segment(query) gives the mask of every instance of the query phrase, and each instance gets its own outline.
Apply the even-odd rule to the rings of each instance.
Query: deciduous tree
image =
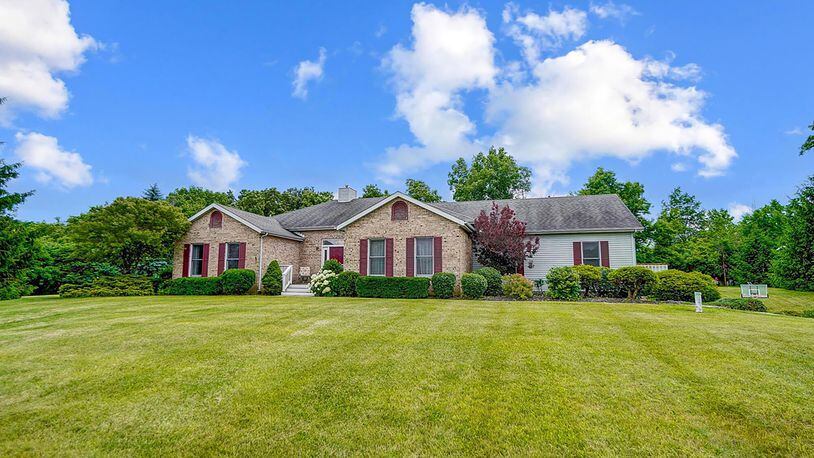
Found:
[[[501,199],[509,199],[522,196],[531,189],[531,172],[529,168],[518,165],[513,157],[506,152],[503,147],[496,149],[492,146],[485,155],[481,152],[474,156],[470,167],[462,157],[456,161],[448,175],[448,184],[453,192],[453,200],[458,201]]]
[[[24,292],[25,280],[24,272],[31,265],[31,250],[33,246],[33,240],[30,233],[24,225],[12,217],[13,213],[17,206],[24,202],[33,192],[16,193],[8,192],[6,188],[9,181],[18,177],[20,163],[7,164],[4,160],[0,159],[0,299],[10,299],[19,297]]]
[[[195,186],[183,188],[178,188],[169,193],[166,200],[170,204],[179,208],[186,217],[190,217],[212,203],[216,203],[231,206],[235,206],[235,197],[231,190],[226,192],[218,192]]]
[[[474,250],[476,258],[481,265],[495,268],[503,274],[515,273],[520,267],[535,254],[539,247],[539,238],[526,238],[526,223],[517,219],[513,210],[507,205],[502,208],[494,202],[489,215],[483,210],[474,222],[475,231],[474,238]],[[533,266],[529,261],[529,267]]]
[[[814,134],[813,134],[808,136],[808,137],[801,147],[800,150],[800,156],[814,149]],[[814,133],[814,122],[808,128]]]
[[[787,288],[802,290],[814,290],[814,175],[811,175],[786,207],[787,225],[778,253],[772,267],[772,272],[780,285]]]
[[[368,184],[363,188],[362,197],[365,198],[370,198],[385,197],[389,195],[389,192],[386,190],[381,190],[378,185],[372,184]]]
[[[421,180],[407,179],[405,185],[407,194],[411,197],[423,202],[437,202],[441,201],[441,195],[435,190],[431,189],[427,183]]]

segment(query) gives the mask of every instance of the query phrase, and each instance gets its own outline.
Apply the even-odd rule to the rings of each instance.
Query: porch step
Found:
[[[313,296],[313,292],[311,294],[309,285],[305,284],[290,284],[286,290],[282,292],[282,296]]]

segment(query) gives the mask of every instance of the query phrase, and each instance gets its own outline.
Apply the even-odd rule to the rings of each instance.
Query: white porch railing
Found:
[[[647,263],[643,263],[641,264],[637,264],[637,266],[645,267],[646,268],[654,272],[658,272],[668,270],[669,266],[666,264]]]
[[[282,290],[285,291],[291,284],[293,280],[293,265],[281,265],[282,271]]]

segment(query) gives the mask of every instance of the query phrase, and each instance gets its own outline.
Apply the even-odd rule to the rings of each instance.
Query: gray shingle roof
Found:
[[[642,226],[617,195],[593,195],[591,196],[572,196],[500,200],[493,201],[502,207],[507,204],[515,211],[518,219],[527,223],[527,231],[532,233],[596,231],[601,230],[628,231],[641,230]],[[493,200],[485,201],[451,202],[432,203],[430,205],[470,222],[474,221],[482,210],[489,213],[491,209]]]
[[[334,200],[312,206],[281,214],[275,216],[282,226],[291,230],[305,230],[311,228],[333,228],[341,223],[381,201],[384,198],[359,198],[346,202],[341,202]]]
[[[500,200],[495,201],[501,206],[508,204],[516,212],[518,219],[527,222],[527,231],[534,233],[607,230],[622,231],[634,231],[642,228],[639,222],[616,195],[596,195]],[[332,201],[274,216],[280,225],[290,231],[324,228],[333,228],[379,202],[384,198],[360,198],[347,202]],[[428,204],[438,209],[467,222],[473,222],[482,209],[488,213],[491,209],[493,200],[462,202],[442,202]]]
[[[221,205],[224,209],[251,224],[257,227],[262,231],[276,236],[298,240],[303,240],[302,236],[293,233],[283,227],[278,220],[273,217],[268,217],[241,210],[236,208],[223,205]]]

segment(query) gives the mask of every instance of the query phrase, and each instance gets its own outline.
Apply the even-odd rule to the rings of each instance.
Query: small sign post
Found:
[[[702,293],[700,292],[696,292],[694,293],[695,301],[695,311],[698,313],[702,313],[703,310],[702,305]]]

